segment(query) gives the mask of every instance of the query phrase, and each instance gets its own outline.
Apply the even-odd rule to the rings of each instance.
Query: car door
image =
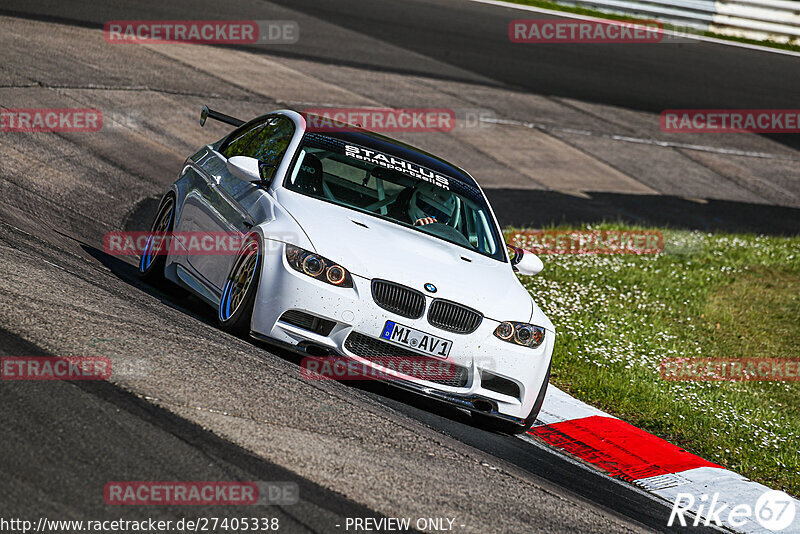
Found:
[[[256,205],[257,197],[266,193],[261,185],[240,179],[230,173],[227,167],[227,159],[234,156],[246,156],[255,158],[268,165],[278,167],[294,134],[295,126],[289,118],[281,115],[268,115],[241,127],[232,133],[216,150],[212,150],[208,157],[198,160],[198,167],[208,183],[207,191],[194,197],[188,196],[184,210],[184,218],[191,223],[192,228],[185,228],[190,231],[238,233],[243,234],[260,222],[253,219],[246,207]],[[186,261],[197,274],[219,294],[222,288],[234,259],[234,254],[189,254]]]

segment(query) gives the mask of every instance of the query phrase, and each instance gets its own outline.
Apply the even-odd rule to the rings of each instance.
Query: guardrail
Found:
[[[587,7],[602,12],[657,19],[678,26],[759,40],[772,40],[778,42],[800,44],[800,1],[786,0],[554,0],[558,3],[567,6]]]

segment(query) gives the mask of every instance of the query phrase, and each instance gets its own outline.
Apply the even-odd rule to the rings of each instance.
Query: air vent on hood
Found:
[[[369,226],[365,223],[361,221],[354,219],[350,218],[351,222],[352,222],[355,224],[364,228],[369,228]]]

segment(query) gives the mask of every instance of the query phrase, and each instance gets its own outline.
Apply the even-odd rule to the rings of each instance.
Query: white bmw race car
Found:
[[[331,131],[311,131],[300,112],[279,110],[245,122],[204,107],[200,124],[211,118],[236,126],[230,134],[190,156],[159,208],[139,264],[140,277],[148,281],[171,280],[218,309],[220,327],[320,358],[339,358],[379,372],[382,379],[469,410],[480,424],[508,432],[525,432],[535,420],[547,389],[555,335],[553,326],[514,274],[534,275],[543,268],[537,255],[506,245],[496,219],[480,187],[468,173],[436,157],[387,137],[352,127]],[[188,250],[165,246],[157,236],[189,232],[241,235],[241,245],[231,254],[195,254]],[[445,365],[446,373],[420,375],[406,361]]]

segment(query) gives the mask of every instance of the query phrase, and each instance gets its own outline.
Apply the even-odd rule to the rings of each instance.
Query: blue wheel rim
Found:
[[[150,267],[161,252],[164,241],[162,239],[156,248],[154,244],[154,237],[157,235],[166,235],[172,225],[172,221],[174,210],[174,202],[170,199],[161,209],[158,216],[155,221],[143,249],[139,264],[139,272],[146,272]]]
[[[252,237],[245,245],[240,253],[223,289],[219,310],[219,318],[223,321],[229,320],[236,312],[244,301],[251,286],[260,265],[260,257],[258,241]]]

